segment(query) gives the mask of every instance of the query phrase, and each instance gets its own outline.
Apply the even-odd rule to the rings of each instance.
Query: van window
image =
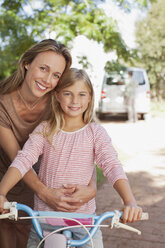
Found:
[[[140,85],[144,85],[145,83],[144,75],[142,71],[134,71],[133,73],[133,77],[139,84]]]
[[[105,83],[108,85],[120,85],[124,84],[124,82],[128,76],[128,72],[124,72],[121,76],[121,74],[112,74],[107,76],[106,79]],[[133,71],[133,79],[139,83],[139,85],[143,85],[145,84],[144,73],[141,71]]]
[[[109,75],[106,79],[106,84],[109,85],[119,85],[124,84],[124,82],[120,75],[119,74],[115,74],[113,75]]]

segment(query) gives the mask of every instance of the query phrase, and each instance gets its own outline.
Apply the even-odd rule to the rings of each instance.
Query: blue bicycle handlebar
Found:
[[[88,218],[93,218],[95,227],[94,225],[89,231],[92,238],[97,231],[99,227],[98,225],[100,225],[105,219],[112,218],[115,214],[115,212],[114,211],[108,212],[106,212],[99,216],[95,215],[82,214],[76,213],[57,212],[49,211],[35,211],[33,210],[29,207],[23,204],[18,204],[17,202],[16,206],[17,210],[21,210],[27,213],[30,217],[45,216],[49,218],[50,218],[53,216],[63,217],[64,219],[67,218],[79,219]],[[83,239],[79,240],[71,240],[69,241],[69,245],[74,246],[81,246],[87,243],[90,239],[89,235],[87,234]],[[38,219],[36,218],[32,218],[32,222],[35,229],[40,238],[42,239],[43,237],[42,229]],[[122,215],[122,212],[119,212],[121,218]]]
[[[26,205],[22,204],[18,204],[17,202],[16,206],[17,210],[21,210],[27,213],[30,217],[34,217],[39,216],[38,211],[35,211],[31,209],[31,208]],[[38,220],[39,219],[33,218],[32,219],[32,223],[36,231],[40,238],[43,238],[43,235],[41,226]]]
[[[109,212],[106,212],[99,216],[95,216],[95,220],[94,225],[96,225],[92,227],[89,232],[90,232],[91,237],[93,237],[97,231],[99,227],[99,226],[105,219],[112,218],[114,216],[115,212],[113,211]],[[71,240],[69,244],[72,246],[81,246],[89,242],[90,240],[90,238],[88,234],[82,239],[80,240]],[[120,212],[120,217],[122,216],[122,212]]]
[[[107,212],[106,212],[99,216],[86,214],[72,213],[61,212],[47,211],[35,211],[33,210],[29,207],[23,204],[21,204],[14,202],[5,202],[4,205],[4,209],[10,209],[10,212],[5,214],[0,215],[0,219],[11,218],[17,220],[18,215],[18,211],[21,210],[25,212],[31,217],[32,217],[32,222],[38,236],[42,239],[43,239],[43,234],[39,219],[40,218],[45,219],[49,224],[49,221],[55,218],[55,221],[61,217],[64,221],[62,225],[59,225],[61,226],[66,225],[73,226],[75,222],[79,222],[85,225],[88,223],[88,225],[92,226],[89,231],[90,235],[87,234],[83,239],[79,240],[68,240],[67,245],[69,245],[69,247],[74,246],[78,247],[82,246],[88,242],[94,235],[98,229],[101,224],[105,219],[112,218],[111,224],[111,228],[115,227],[118,228],[123,228],[127,230],[135,232],[140,235],[141,233],[139,230],[133,227],[124,224],[120,222],[120,218],[122,217],[122,212],[115,211]],[[141,220],[147,220],[150,218],[149,217],[148,213],[142,213]],[[52,224],[52,222],[50,222],[52,226],[57,225],[57,221],[56,224],[55,224],[54,220]],[[20,219],[24,218],[25,217],[20,217]]]

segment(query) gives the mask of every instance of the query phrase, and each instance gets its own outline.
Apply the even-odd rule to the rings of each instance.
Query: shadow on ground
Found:
[[[140,236],[132,232],[127,231],[122,229],[112,229],[106,228],[102,229],[103,233],[104,241],[104,248],[165,248],[165,237],[164,233],[165,223],[165,185],[161,183],[156,183],[158,182],[158,178],[155,179],[150,173],[144,172],[138,172],[134,173],[127,173],[128,178],[133,192],[137,200],[138,204],[142,207],[144,211],[149,213],[149,217],[150,217],[148,221],[141,221],[130,225],[142,231],[142,235]],[[105,211],[110,211],[116,209],[121,209],[122,204],[119,196],[111,186],[107,180],[105,179],[103,183],[98,187],[98,193],[96,198],[97,206],[97,213],[99,214]],[[161,175],[160,180],[161,182],[165,182],[165,175]]]

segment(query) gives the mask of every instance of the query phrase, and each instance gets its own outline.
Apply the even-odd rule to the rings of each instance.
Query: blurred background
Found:
[[[148,83],[145,93],[150,105],[146,118],[141,118],[135,123],[127,123],[126,119],[117,119],[116,116],[110,114],[105,116],[97,115],[101,124],[105,127],[111,138],[130,181],[133,192],[139,205],[150,214],[150,220],[146,222],[135,224],[144,234],[137,239],[137,235],[120,230],[119,232],[114,229],[109,236],[109,230],[103,231],[105,248],[109,248],[110,242],[112,248],[124,247],[141,248],[164,248],[165,242],[164,229],[165,221],[165,188],[164,184],[165,178],[165,135],[164,131],[165,119],[165,22],[164,14],[165,6],[165,0],[76,0],[72,1],[66,0],[0,0],[0,80],[8,76],[16,70],[18,60],[21,54],[32,45],[46,38],[51,38],[63,43],[70,49],[73,59],[73,66],[86,69],[89,74],[95,89],[95,112],[99,112],[101,98],[106,103],[108,98],[102,87],[105,75],[111,75],[108,80],[115,90],[121,89],[120,94],[124,86],[116,80],[116,76],[122,78],[123,72],[129,68],[139,68],[145,71],[144,78]],[[121,208],[121,201],[110,187],[100,170],[98,170],[98,183],[97,208],[99,213],[108,210]],[[116,103],[121,103],[122,97],[118,94]],[[139,85],[143,85],[143,79],[140,75]],[[146,105],[140,98],[142,108]]]
[[[73,58],[73,66],[86,69],[91,77],[95,90],[96,97],[95,102],[95,108],[98,109],[100,98],[103,79],[105,72],[119,71],[124,67],[137,67],[144,68],[147,72],[151,89],[150,96],[153,103],[162,102],[165,97],[165,31],[164,27],[165,21],[164,15],[165,1],[161,0],[78,0],[71,1],[67,0],[0,0],[0,80],[10,75],[16,68],[19,57],[23,52],[35,43],[46,38],[53,38],[65,44],[71,51]]]

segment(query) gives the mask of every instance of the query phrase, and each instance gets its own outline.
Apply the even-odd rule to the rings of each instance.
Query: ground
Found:
[[[127,175],[133,192],[139,205],[143,208],[144,211],[149,213],[149,220],[132,224],[130,225],[142,231],[142,235],[140,235],[121,229],[102,228],[104,241],[104,248],[164,248],[165,246],[165,200],[165,134],[164,130],[165,124],[165,118],[151,118],[146,121],[139,121],[135,124],[124,121],[117,121],[105,120],[100,123],[105,127],[112,139],[112,141],[119,154],[119,156],[122,162]],[[97,204],[97,213],[101,213],[105,211],[110,211],[116,209],[121,209],[121,201],[114,189],[110,185],[106,178],[99,186],[96,200]]]

